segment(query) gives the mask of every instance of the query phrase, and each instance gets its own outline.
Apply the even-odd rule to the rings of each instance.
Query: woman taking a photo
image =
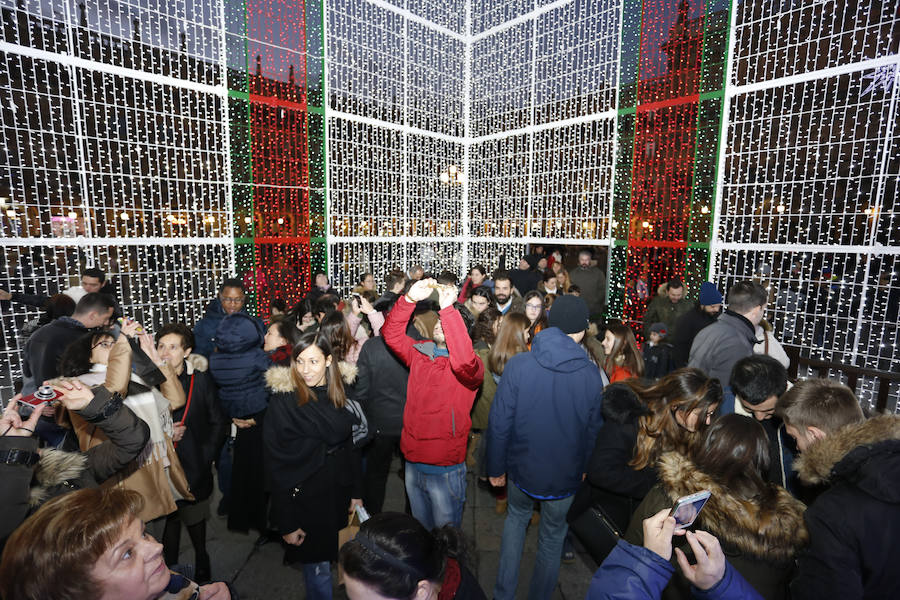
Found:
[[[604,367],[611,384],[630,378],[640,378],[644,372],[644,363],[641,352],[637,349],[637,345],[633,332],[630,327],[617,323],[612,323],[607,325],[606,331],[602,344],[606,357]]]
[[[765,480],[770,461],[768,438],[762,426],[752,418],[730,413],[720,418],[708,428],[698,442],[686,452],[667,452],[660,457],[658,467],[660,482],[648,494],[634,514],[624,539],[632,543],[643,544],[642,520],[672,505],[678,498],[706,490],[712,493],[692,526],[707,531],[717,537],[729,562],[765,599],[788,598],[787,585],[793,573],[795,555],[809,540],[803,517],[805,507],[782,487]],[[681,573],[677,573],[663,592],[663,598],[692,598],[689,585]],[[672,542],[686,552],[688,547],[683,537]]]
[[[273,367],[266,373],[266,382],[271,394],[264,429],[267,477],[271,488],[271,519],[288,545],[285,561],[302,563],[308,599],[330,599],[332,595],[330,562],[337,558],[338,531],[347,525],[347,514],[357,505],[362,505],[362,484],[360,455],[353,447],[353,428],[361,422],[348,408],[348,401],[337,360],[325,335],[310,332],[301,335],[293,349],[291,367]]]

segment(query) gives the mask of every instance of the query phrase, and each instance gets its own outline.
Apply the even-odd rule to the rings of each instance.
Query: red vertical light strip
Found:
[[[306,45],[305,0],[248,0],[248,13],[250,28],[250,122],[254,189],[256,281],[259,316],[267,317],[271,300],[279,296],[290,305],[300,300],[309,286],[310,258],[308,120],[305,49]]]
[[[627,322],[641,321],[647,303],[660,284],[673,277],[684,277],[699,98],[704,25],[703,0],[643,0],[640,60],[635,126],[634,159],[632,169],[628,256],[626,266],[626,290],[647,290],[648,294],[626,294],[623,316]]]

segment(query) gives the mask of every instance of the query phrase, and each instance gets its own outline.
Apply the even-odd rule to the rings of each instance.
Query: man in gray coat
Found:
[[[570,279],[581,291],[581,296],[585,301],[588,307],[591,320],[597,320],[603,312],[606,302],[606,276],[603,270],[596,266],[591,266],[592,255],[591,251],[586,249],[579,252],[579,258],[578,267],[570,272]]]
[[[733,367],[740,359],[752,355],[756,342],[755,329],[764,315],[768,299],[768,292],[758,283],[748,281],[735,284],[729,291],[727,298],[727,308],[717,321],[699,332],[692,343],[688,366],[699,368],[711,377],[718,378],[725,386],[729,381]],[[727,387],[725,395],[730,395]]]

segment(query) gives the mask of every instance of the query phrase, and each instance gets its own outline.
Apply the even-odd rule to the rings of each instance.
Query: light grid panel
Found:
[[[743,243],[788,243],[864,245],[869,243],[881,168],[880,155],[888,142],[888,116],[892,91],[883,88],[867,91],[867,78],[874,71],[866,70],[743,94],[733,99],[730,113],[724,201],[721,212],[720,226],[723,239]],[[890,243],[888,231],[882,231],[879,242]]]
[[[406,209],[403,191],[404,186],[403,165],[403,136],[398,131],[331,117],[328,123],[328,149],[329,236],[363,236],[382,237],[403,235],[405,224],[403,219]]]
[[[614,109],[616,102],[619,32],[619,3],[614,1],[577,0],[538,17],[535,65],[535,122],[539,124],[593,115]]]
[[[331,267],[332,286],[342,292],[347,292],[357,285],[362,274],[368,272],[374,275],[377,289],[383,288],[383,277],[390,270],[396,268],[404,269],[405,253],[405,248],[403,244],[388,242],[339,242],[329,244],[329,251]]]
[[[468,0],[405,0],[406,8],[411,12],[439,26],[444,27],[461,35],[465,35],[465,11]],[[392,0],[399,6],[404,5],[404,0]]]
[[[527,248],[526,244],[511,239],[503,242],[472,241],[468,242],[469,268],[477,264],[483,265],[489,275],[499,268],[502,258],[504,266],[508,269],[517,266],[518,258],[525,255]]]
[[[533,21],[527,21],[477,41],[473,44],[471,129],[471,136],[477,137],[524,127],[532,124],[531,112],[532,94],[532,53]]]
[[[735,55],[732,72],[733,84],[740,85],[774,80],[780,78],[897,54],[900,47],[900,13],[896,2],[877,0],[828,0],[819,2],[735,2],[732,9],[738,11],[735,32]]]
[[[462,164],[464,149],[462,144],[411,134],[407,138],[407,163],[409,172],[405,228],[406,235],[419,236],[456,236],[465,235],[461,228],[462,200],[462,186],[441,182],[437,175],[447,170],[450,165],[458,166]]]
[[[529,236],[528,219],[529,180],[528,173],[530,145],[528,135],[518,135],[476,143],[471,146],[469,196],[470,222],[470,235],[474,237],[490,237],[521,238]]]
[[[614,118],[601,120],[539,131],[534,136],[534,172],[530,235],[534,237],[571,240],[586,239],[609,239],[609,214],[612,197],[613,151],[616,131]]]
[[[495,27],[500,26],[529,12],[535,7],[535,0],[472,0],[473,29],[472,34],[477,35]]]
[[[407,120],[417,128],[444,134],[448,136],[460,137],[464,134],[463,109],[464,43],[410,21],[407,28],[409,55],[407,66]]]
[[[404,18],[396,13],[363,1],[347,2],[326,5],[328,36],[328,88],[330,109],[397,124],[403,124],[405,44],[403,33]]]

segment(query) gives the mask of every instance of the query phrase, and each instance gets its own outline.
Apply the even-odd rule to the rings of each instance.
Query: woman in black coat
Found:
[[[268,413],[264,426],[267,475],[271,490],[271,519],[288,545],[285,561],[302,563],[308,599],[332,598],[330,562],[337,559],[338,531],[347,525],[348,513],[361,504],[362,486],[360,455],[353,447],[353,428],[361,421],[350,410],[337,360],[333,360],[331,347],[326,337],[312,332],[302,335],[293,349],[291,367],[272,367],[265,375],[270,394]]]

